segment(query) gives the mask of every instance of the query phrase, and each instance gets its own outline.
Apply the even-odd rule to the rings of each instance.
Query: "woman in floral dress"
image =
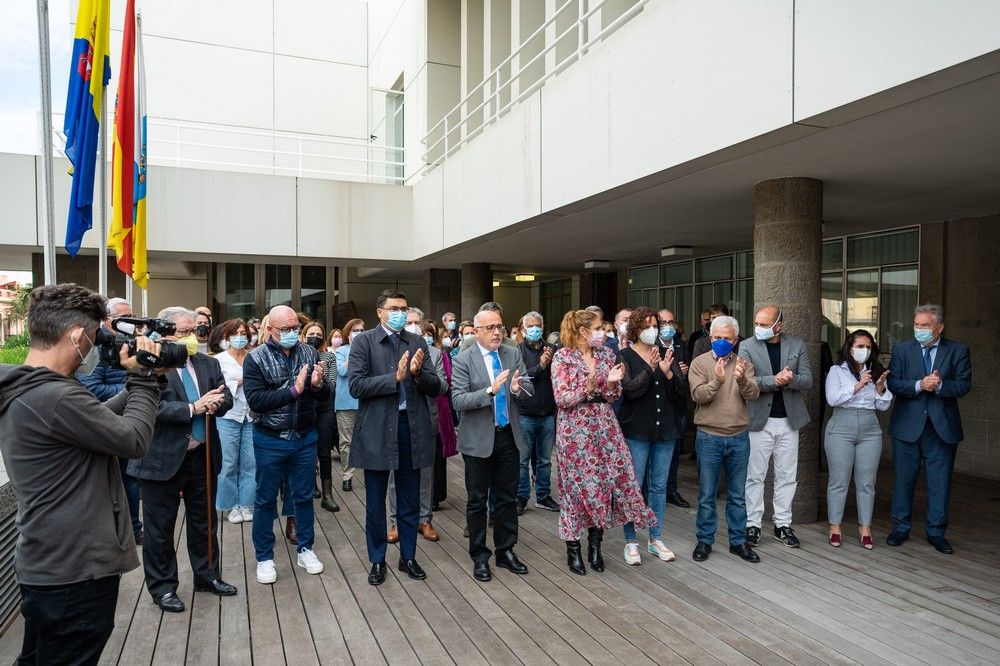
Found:
[[[615,364],[615,353],[606,347],[601,318],[591,311],[579,310],[565,314],[561,327],[562,348],[554,354],[552,365],[552,381],[557,408],[556,440],[560,501],[559,536],[566,541],[568,565],[572,572],[581,575],[586,573],[581,554],[580,540],[585,530],[588,534],[588,558],[593,571],[603,571],[604,565],[600,549],[604,530],[631,522],[643,528],[655,524],[655,518],[645,503],[635,479],[631,457],[612,406],[622,393],[623,366]]]

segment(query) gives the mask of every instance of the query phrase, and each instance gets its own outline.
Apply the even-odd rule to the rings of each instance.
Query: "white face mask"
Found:
[[[421,335],[421,326],[417,323],[412,323],[414,324],[409,324],[404,327],[406,331],[416,335]]]
[[[622,335],[626,335],[627,331],[628,323],[626,322],[622,322],[618,327],[618,332]]]
[[[861,364],[865,363],[868,359],[870,355],[870,349],[866,348],[860,348],[854,347],[851,351],[853,359],[858,363]]]
[[[100,361],[97,349],[92,340],[83,333],[82,337],[86,338],[91,344],[91,349],[86,355],[82,354],[79,347],[79,343],[74,343],[77,351],[81,359],[81,364],[76,372],[84,376],[89,376],[94,370]]]
[[[444,337],[441,341],[443,347],[446,348],[451,348],[452,346],[452,339],[449,337]]]
[[[640,341],[647,345],[651,345],[655,344],[658,334],[658,328],[654,327],[650,327],[640,332],[639,337]]]

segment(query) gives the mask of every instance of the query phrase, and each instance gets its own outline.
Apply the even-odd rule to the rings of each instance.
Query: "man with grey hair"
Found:
[[[478,312],[496,312],[502,319],[503,309],[497,302],[486,302],[479,307]],[[468,349],[476,345],[476,338],[474,336],[462,341],[460,348],[459,353],[465,352]],[[505,329],[501,343],[502,345],[517,348],[517,343],[507,335],[507,331]]]
[[[717,526],[717,510],[716,503],[721,471],[725,467],[726,489],[726,513],[730,552],[751,563],[760,562],[759,557],[746,542],[747,515],[745,497],[747,471],[750,449],[747,402],[758,398],[760,391],[754,379],[754,369],[751,363],[737,355],[734,350],[739,337],[739,322],[730,316],[721,315],[712,320],[709,333],[712,342],[710,351],[695,358],[689,368],[688,379],[695,407],[694,422],[697,426],[696,446],[699,476],[699,503],[696,521],[697,545],[693,553],[694,561],[705,561],[711,552]]]
[[[921,464],[925,467],[927,491],[927,509],[926,534],[928,542],[941,553],[952,554],[953,548],[944,536],[948,521],[952,473],[957,445],[964,437],[957,399],[966,395],[971,387],[971,362],[967,345],[943,338],[944,312],[939,305],[927,304],[915,308],[913,328],[914,340],[897,343],[891,350],[888,384],[896,399],[890,422],[895,476],[891,511],[892,531],[886,542],[891,546],[900,546],[906,541],[912,526],[912,499]]]
[[[444,314],[441,319],[443,326],[447,330],[453,345],[459,337],[458,324],[457,318],[455,314],[449,311]]]
[[[519,406],[519,418],[524,444],[520,452],[520,472],[516,504],[518,515],[523,514],[531,495],[531,476],[529,468],[533,465],[535,473],[535,507],[558,513],[560,505],[551,498],[550,492],[552,447],[555,439],[555,417],[556,409],[551,376],[551,362],[556,348],[544,341],[544,320],[540,313],[533,311],[522,316],[523,342],[518,346],[533,388],[533,396],[523,395]]]

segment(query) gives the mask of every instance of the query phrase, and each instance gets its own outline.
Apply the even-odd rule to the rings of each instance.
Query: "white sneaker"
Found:
[[[277,575],[275,565],[273,560],[262,561],[257,563],[257,582],[264,584],[272,584],[276,581]]]
[[[252,522],[253,518],[253,507],[244,507],[240,509],[242,517],[242,522]]]
[[[639,552],[638,543],[626,543],[626,546],[624,550],[624,560],[626,564],[634,566],[641,564],[641,557]]]
[[[233,524],[237,524],[243,522],[243,516],[239,506],[231,510],[228,515],[228,521]]]
[[[647,551],[652,554],[657,556],[662,561],[668,562],[676,559],[674,554],[660,539],[648,541]]]
[[[305,569],[308,574],[318,574],[324,571],[324,565],[318,559],[313,551],[309,549],[306,549],[298,552],[297,565]]]

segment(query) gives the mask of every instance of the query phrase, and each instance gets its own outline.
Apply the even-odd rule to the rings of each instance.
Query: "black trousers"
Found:
[[[435,504],[442,502],[447,498],[447,459],[443,456],[440,436],[438,436],[436,443],[432,479],[432,503]]]
[[[339,438],[335,413],[332,403],[327,408],[317,409],[316,427],[318,436],[317,443],[317,455],[319,463],[320,479],[327,480],[332,480],[332,450],[337,444]]]
[[[147,588],[154,598],[176,590],[178,585],[177,559],[174,544],[174,531],[180,500],[179,493],[183,491],[185,511],[187,550],[195,581],[209,582],[219,578],[217,524],[214,511],[216,488],[212,483],[211,513],[207,513],[205,451],[203,444],[187,453],[177,473],[166,481],[141,480],[143,517],[145,529],[143,549],[143,564]],[[213,561],[211,567],[208,561],[209,517],[211,517],[211,533]]]
[[[468,498],[467,505],[467,523],[469,531],[469,552],[474,562],[488,561],[492,553],[486,545],[487,519],[487,496],[491,489],[495,500],[493,538],[496,553],[501,554],[513,548],[517,541],[518,531],[516,504],[516,495],[520,469],[520,458],[511,427],[495,430],[493,453],[488,458],[482,458],[463,454],[465,465],[465,478]]]
[[[98,579],[57,586],[41,586],[21,585],[21,610],[24,621],[24,635],[21,653],[17,660],[17,664],[96,664],[113,630],[120,577],[114,575]]]

